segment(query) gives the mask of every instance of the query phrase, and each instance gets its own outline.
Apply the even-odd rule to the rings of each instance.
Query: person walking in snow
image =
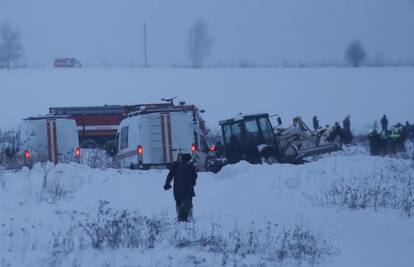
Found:
[[[388,128],[388,120],[385,114],[384,114],[380,122],[382,127],[382,132],[385,133],[387,132]]]
[[[197,174],[196,170],[191,161],[192,157],[191,154],[182,154],[180,160],[174,163],[169,172],[167,176],[164,188],[165,191],[171,189],[171,182],[174,181],[173,192],[174,197],[176,204],[177,217],[178,221],[183,222],[188,222],[192,215],[192,211],[193,205],[192,200],[195,195],[194,188],[196,184]]]

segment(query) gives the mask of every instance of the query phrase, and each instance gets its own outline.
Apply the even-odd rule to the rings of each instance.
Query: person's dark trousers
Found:
[[[178,221],[184,222],[188,222],[190,218],[191,220],[192,214],[193,205],[192,202],[192,197],[189,198],[181,199],[176,198],[176,205],[177,217]]]

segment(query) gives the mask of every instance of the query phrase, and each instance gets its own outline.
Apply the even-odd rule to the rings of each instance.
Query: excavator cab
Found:
[[[253,115],[240,115],[234,118],[219,122],[222,130],[223,142],[227,159],[229,163],[236,163],[242,160],[245,160],[251,163],[261,163],[262,158],[271,157],[275,159],[279,158],[278,147],[278,142],[271,123],[268,114],[257,114]]]

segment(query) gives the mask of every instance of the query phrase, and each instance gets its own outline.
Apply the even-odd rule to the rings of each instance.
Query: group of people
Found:
[[[404,125],[400,123],[397,124],[392,127],[389,127],[389,122],[387,116],[384,114],[380,121],[381,127],[381,133],[375,128],[368,136],[369,146],[371,155],[383,155],[394,154],[400,152],[405,152],[406,150],[405,144],[408,139],[414,139],[414,125],[412,125],[407,121]]]
[[[338,121],[331,127],[327,124],[324,128],[320,126],[318,117],[315,115],[312,120],[313,122],[313,127],[316,132],[317,132],[317,136],[319,137],[325,134],[327,135],[327,140],[328,142],[332,142],[338,139],[343,144],[348,145],[346,144],[351,144],[353,140],[353,135],[351,130],[351,126],[350,115],[346,116],[342,122],[342,128]]]

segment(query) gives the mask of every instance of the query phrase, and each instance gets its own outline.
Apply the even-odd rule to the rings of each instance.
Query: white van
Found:
[[[199,118],[192,110],[178,110],[140,112],[132,113],[127,118],[123,120],[119,126],[116,138],[116,150],[115,163],[118,167],[127,168],[149,169],[152,168],[168,168],[173,161],[177,160],[178,153],[189,153],[193,155],[194,164],[199,171],[205,171],[207,168],[207,158],[209,150],[205,136],[200,126]]]
[[[75,120],[59,117],[34,117],[23,120],[18,129],[12,151],[8,152],[9,156],[18,167],[25,166],[31,167],[34,163],[41,162],[45,162],[49,161],[55,164],[60,163],[79,162],[80,156],[80,152],[77,127]]]

